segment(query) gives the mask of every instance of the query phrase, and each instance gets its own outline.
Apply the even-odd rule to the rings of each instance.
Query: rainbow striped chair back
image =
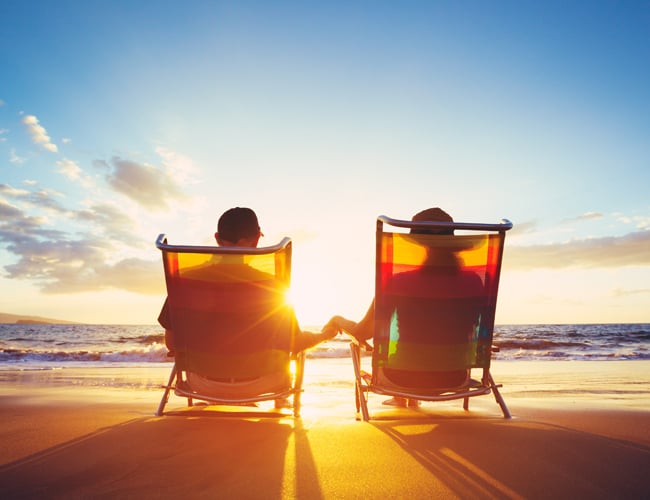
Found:
[[[360,344],[354,340],[351,345],[356,381],[357,409],[361,411],[364,420],[368,420],[367,393],[373,392],[416,400],[432,401],[462,399],[467,410],[469,397],[493,393],[506,419],[510,414],[490,373],[494,322],[505,234],[513,225],[505,220],[498,224],[481,224],[442,222],[412,222],[380,216],[377,220],[376,245],[375,321],[371,373],[361,370]],[[471,369],[482,369],[481,380],[471,379]],[[446,234],[420,234],[429,232]]]
[[[303,364],[303,355],[292,356],[294,338],[298,327],[292,307],[285,301],[291,278],[291,239],[285,238],[275,246],[259,248],[190,246],[169,245],[165,235],[159,235],[156,244],[162,253],[167,291],[167,305],[174,347],[174,366],[157,414],[162,415],[171,390],[177,395],[188,398],[188,406],[195,399],[225,404],[240,404],[293,396],[293,414],[299,415]],[[291,369],[292,361],[297,367]]]

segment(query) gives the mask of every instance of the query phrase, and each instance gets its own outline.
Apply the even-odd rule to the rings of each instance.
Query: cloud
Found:
[[[19,201],[30,205],[34,207],[62,213],[67,213],[67,209],[57,200],[64,196],[59,193],[50,189],[43,189],[32,191],[15,188],[7,184],[0,184],[0,193]]]
[[[65,158],[55,163],[59,167],[58,171],[66,177],[71,180],[75,180],[79,178],[82,172],[81,169],[74,161]]]
[[[600,219],[604,217],[604,215],[598,212],[586,212],[584,213],[572,218],[566,219],[563,221],[564,223],[580,221],[591,220],[595,220]]]
[[[139,293],[156,294],[164,293],[160,262],[158,258],[149,261],[126,256],[126,248],[139,246],[143,244],[135,231],[133,220],[116,206],[105,203],[94,203],[81,210],[70,210],[57,201],[55,192],[46,190],[34,190],[18,189],[6,184],[0,184],[0,245],[9,253],[17,257],[13,263],[3,266],[8,279],[31,280],[45,293],[74,293],[118,289]],[[33,215],[21,207],[29,208],[30,212],[47,211],[58,217],[56,226],[47,225],[47,218]]]
[[[589,223],[591,221],[595,221],[601,219],[605,217],[602,213],[593,211],[589,211],[578,215],[561,220],[559,224],[564,228],[563,231],[567,230],[571,231],[575,230],[575,227],[579,226],[585,223]]]
[[[138,163],[134,161],[113,157],[110,163],[100,161],[94,163],[98,166],[108,168],[109,172],[106,176],[107,183],[116,191],[128,197],[139,204],[149,209],[156,210],[167,209],[169,200],[182,200],[186,197],[168,168],[157,168],[151,165]]]
[[[134,258],[121,260],[120,262],[103,270],[104,283],[107,287],[118,288],[137,293],[146,294],[164,294],[164,282],[162,266],[159,260],[152,261]]]
[[[191,158],[161,146],[158,146],[155,150],[162,160],[163,163],[178,184],[184,184],[192,181],[192,179],[196,172],[196,169]]]
[[[65,238],[65,233],[59,230],[53,229],[46,229],[45,224],[45,217],[30,216],[18,207],[9,203],[2,199],[2,203],[0,213],[0,243],[6,244],[6,250],[19,256],[23,256],[22,250],[24,245],[32,241],[47,240],[52,244]]]
[[[0,142],[6,142],[7,140],[7,138],[3,136],[9,132],[9,130],[7,129],[2,128],[1,130],[0,128]]]
[[[81,183],[82,187],[89,188],[95,187],[94,179],[84,173],[84,171],[78,166],[76,162],[67,158],[64,158],[56,162],[58,168],[58,172],[68,179],[72,181]]]
[[[516,224],[515,223],[512,229],[507,233],[510,235],[517,235],[530,233],[534,233],[537,229],[538,224],[537,221],[529,221],[525,222],[521,222]]]
[[[16,198],[27,196],[31,193],[27,190],[15,188],[10,185],[6,184],[0,184],[0,194],[4,194],[4,195]]]
[[[106,259],[111,249],[109,245],[96,239],[88,240],[83,239],[74,241],[40,241],[35,237],[27,236],[20,241],[14,240],[13,249],[20,257],[16,263],[4,266],[9,278],[34,280],[40,283],[41,290],[45,293],[57,294],[66,293],[76,293],[117,289],[146,294],[160,294],[164,292],[161,286],[161,268],[159,260],[124,259],[114,264],[107,264]],[[0,240],[6,235],[0,229]]]
[[[116,207],[105,203],[100,203],[92,205],[85,209],[77,211],[72,214],[73,218],[83,223],[91,225],[99,230],[106,239],[118,241],[128,246],[139,246],[140,240],[134,237],[134,223],[132,219]]]
[[[57,152],[58,150],[57,146],[51,142],[50,138],[44,127],[41,126],[36,116],[32,115],[28,115],[23,118],[22,122],[26,125],[28,131],[32,137],[32,141],[36,144],[51,152]]]
[[[606,237],[575,240],[560,244],[521,246],[506,246],[504,257],[504,266],[508,269],[525,269],[548,268],[557,269],[573,267],[590,268],[611,268],[629,266],[650,266],[650,231],[638,231],[619,237]]]
[[[26,158],[18,156],[14,148],[10,149],[10,154],[9,159],[10,163],[18,165],[23,164],[26,160]]]
[[[19,217],[23,214],[19,209],[10,204],[4,199],[0,198],[0,220],[14,218]]]
[[[613,290],[613,296],[618,297],[624,297],[633,295],[637,295],[650,294],[650,288],[642,289],[619,289],[621,288]]]
[[[618,220],[626,224],[633,224],[636,228],[641,230],[645,229],[650,228],[650,216],[619,216]]]
[[[54,191],[42,189],[29,190],[16,188],[7,184],[0,184],[0,194],[12,199],[29,208],[39,210],[65,218],[65,220],[79,223],[82,229],[77,233],[85,233],[99,236],[104,239],[113,240],[125,245],[135,247],[141,245],[141,240],[135,235],[135,225],[133,219],[118,207],[108,203],[89,202],[85,208],[74,210],[65,207],[58,199],[63,196]],[[38,220],[39,224],[44,223],[45,219],[28,216],[26,212],[21,210],[15,215],[19,220],[0,220],[0,227],[7,228],[26,220]],[[16,206],[11,205],[14,209],[19,210]],[[36,236],[40,228],[36,228]]]

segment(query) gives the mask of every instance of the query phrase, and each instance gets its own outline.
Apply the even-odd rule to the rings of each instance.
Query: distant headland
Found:
[[[42,317],[38,316],[20,315],[5,313],[0,312],[0,323],[21,324],[74,324],[75,322],[71,321],[49,318]]]

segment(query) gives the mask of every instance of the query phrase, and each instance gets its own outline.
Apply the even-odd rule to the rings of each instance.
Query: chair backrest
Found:
[[[175,360],[178,369],[185,370],[216,379],[251,378],[285,370],[288,366],[297,324],[293,310],[285,299],[290,284],[292,247],[290,238],[285,238],[277,245],[263,248],[182,246],[168,244],[165,235],[160,235],[156,243],[162,253],[167,289],[171,328],[174,340]]]
[[[377,238],[373,367],[373,383],[427,389],[456,387],[466,382],[470,368],[490,368],[492,338],[505,233],[513,225],[504,219],[500,224],[477,224],[442,222],[415,222],[398,220],[380,216],[377,221]],[[442,230],[455,234],[416,234],[425,230]],[[416,229],[415,234],[404,231]]]

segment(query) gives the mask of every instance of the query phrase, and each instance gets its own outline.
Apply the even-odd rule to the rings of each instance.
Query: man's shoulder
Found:
[[[270,281],[275,280],[275,276],[266,272],[245,264],[235,264],[213,263],[188,269],[183,273],[185,277],[192,279],[208,279],[222,281]]]

